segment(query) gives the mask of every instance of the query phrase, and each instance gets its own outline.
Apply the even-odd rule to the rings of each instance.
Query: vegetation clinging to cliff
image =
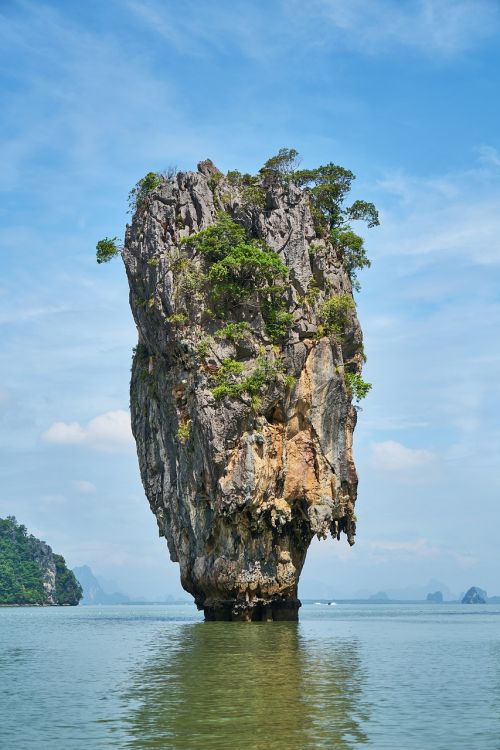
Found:
[[[96,245],[96,259],[98,264],[106,263],[115,257],[120,253],[120,248],[118,244],[118,237],[110,238],[107,237],[98,241]]]
[[[39,552],[41,544],[36,538],[28,533],[25,526],[18,523],[12,515],[0,520],[0,604],[25,604],[42,605],[48,603],[48,594],[43,585],[45,572],[39,562]],[[57,604],[78,604],[82,594],[81,588],[72,571],[68,570],[63,557],[59,555],[53,555],[53,560],[55,564],[55,596]]]
[[[247,394],[252,397],[252,406],[260,402],[260,397],[265,387],[277,378],[282,370],[277,362],[263,353],[257,357],[253,371],[245,377],[241,377],[244,370],[244,364],[231,358],[224,359],[215,377],[215,386],[212,390],[214,397],[218,400],[226,396],[234,398]]]
[[[365,221],[369,228],[377,226],[379,222],[378,212],[373,203],[358,199],[349,206],[345,206],[344,202],[355,176],[351,171],[332,163],[311,169],[298,169],[300,158],[296,149],[282,148],[278,153],[267,160],[257,175],[242,174],[236,170],[229,171],[225,179],[229,185],[240,187],[243,206],[265,211],[266,193],[262,184],[279,183],[285,185],[290,182],[307,191],[316,230],[319,235],[329,239],[338,252],[351,281],[354,290],[359,291],[360,285],[356,272],[371,265],[365,251],[363,239],[352,230],[349,221]],[[173,166],[166,173],[150,172],[140,179],[130,191],[128,197],[129,209],[132,213],[143,206],[148,195],[177,173]],[[100,240],[97,244],[97,263],[107,262],[120,253],[116,237]],[[210,189],[215,194],[223,177],[222,173],[216,173],[209,178]],[[204,241],[206,248],[210,244],[211,238],[206,234]],[[245,229],[238,227],[243,234],[236,243],[244,241]],[[182,217],[178,216],[179,226],[183,226]],[[236,239],[234,231],[228,234]]]
[[[143,178],[142,177],[130,191],[128,196],[129,210],[132,214],[137,208],[141,208],[148,194],[160,186],[165,178],[162,174],[154,172],[149,172]]]
[[[344,378],[346,387],[351,397],[352,397],[358,402],[366,397],[368,393],[372,388],[372,384],[364,381],[360,373],[356,372],[344,371]]]
[[[43,604],[47,598],[43,585],[43,576],[40,567],[34,559],[34,538],[27,533],[26,527],[17,523],[15,517],[9,517],[0,520],[0,604]]]
[[[67,568],[64,557],[55,553],[53,556],[56,568],[56,596],[57,604],[62,605],[77,605],[83,595],[83,591],[73,572]]]
[[[333,333],[338,335],[340,338],[344,335],[352,314],[355,309],[355,304],[351,296],[346,294],[340,294],[325,300],[320,307],[319,317],[322,322],[318,332],[321,335]]]
[[[213,304],[206,312],[224,321],[229,314],[238,318],[238,310],[250,302],[260,310],[268,337],[275,343],[283,345],[288,338],[294,319],[284,295],[288,279],[288,269],[278,253],[230,215],[231,195],[227,190],[236,189],[240,207],[267,214],[270,187],[278,186],[286,191],[292,183],[307,194],[317,235],[326,242],[310,243],[309,250],[311,261],[317,253],[328,253],[332,247],[342,263],[354,290],[359,291],[358,271],[370,266],[362,237],[353,231],[350,221],[365,221],[370,228],[379,225],[378,213],[373,203],[358,199],[349,205],[346,200],[355,176],[351,171],[332,163],[309,169],[299,169],[300,159],[296,149],[282,148],[277,154],[269,158],[255,176],[230,170],[225,176],[217,170],[207,178],[216,204],[225,208],[217,213],[215,224],[180,240],[179,245],[189,248],[194,258],[187,258],[181,254],[175,262],[179,280],[178,290],[185,298],[184,307],[208,293]],[[315,311],[318,317],[316,338],[333,334],[340,343],[346,334],[355,306],[350,294],[342,293],[325,300]],[[149,194],[174,175],[175,169],[168,174],[150,172],[137,182],[128,195],[130,211],[141,209]],[[252,336],[248,323],[243,320],[234,320],[221,327],[215,336],[235,344]],[[121,249],[116,237],[100,240],[96,246],[98,263],[105,263],[120,253]],[[251,390],[222,376],[226,370],[221,367],[221,379],[214,390],[219,398],[225,395],[235,396]],[[367,394],[371,386],[351,374],[345,378],[348,392],[358,400]],[[306,308],[313,312],[320,290],[314,277],[302,301]],[[171,326],[180,328],[189,325],[189,316],[184,309],[175,309],[166,319]],[[198,356],[205,356],[208,350],[207,337],[198,344]],[[184,219],[178,213],[175,224],[177,229],[184,229]],[[146,262],[154,268],[160,263],[157,257]],[[140,302],[153,308],[155,299],[151,298]],[[194,259],[197,255],[202,258],[202,270]]]
[[[211,291],[219,307],[240,303],[253,294],[257,293],[268,334],[274,340],[281,340],[290,328],[292,317],[287,311],[285,303],[282,297],[288,273],[287,268],[277,253],[269,248],[263,241],[249,236],[245,229],[224,212],[219,212],[216,223],[203,230],[181,240],[181,244],[200,254],[209,264],[207,276]]]
[[[267,182],[284,184],[291,183],[307,191],[316,230],[319,235],[329,239],[340,255],[353,287],[357,291],[361,290],[356,271],[371,265],[365,251],[363,239],[352,230],[349,221],[364,221],[370,229],[379,225],[379,214],[373,203],[358,199],[348,206],[344,205],[345,198],[350,191],[355,175],[349,170],[331,163],[311,169],[297,169],[300,161],[298,152],[294,149],[282,148],[277,154],[266,161],[259,173]]]

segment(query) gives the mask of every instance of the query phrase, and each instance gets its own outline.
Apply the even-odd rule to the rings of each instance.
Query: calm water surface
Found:
[[[0,747],[4,750],[98,750],[104,748],[186,750],[306,750],[314,748],[357,748],[439,750],[500,750],[500,606],[339,604],[335,607],[308,605],[301,609],[301,623],[203,623],[193,605],[0,609]]]

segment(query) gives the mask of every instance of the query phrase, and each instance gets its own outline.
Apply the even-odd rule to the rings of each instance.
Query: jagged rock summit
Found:
[[[298,610],[297,585],[312,536],[346,535],[350,544],[354,543],[357,478],[351,450],[356,417],[353,396],[370,387],[360,379],[363,356],[362,337],[352,296],[352,269],[346,267],[341,241],[333,242],[334,219],[325,223],[325,211],[313,204],[310,192],[278,169],[262,170],[256,178],[234,172],[224,175],[208,160],[199,163],[197,172],[177,173],[150,181],[147,191],[138,183],[132,223],[128,226],[122,253],[130,286],[130,304],[139,331],[131,378],[131,413],[143,484],[161,535],[167,539],[171,559],[180,563],[181,581],[208,619],[259,620],[297,619]],[[355,204],[343,213],[357,219]],[[335,205],[341,206],[344,192],[339,191]]]

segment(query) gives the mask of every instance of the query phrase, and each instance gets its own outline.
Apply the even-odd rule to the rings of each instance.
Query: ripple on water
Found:
[[[53,748],[96,750],[111,748],[163,748],[167,750],[254,750],[308,750],[314,748],[391,748],[498,750],[500,733],[500,607],[339,604],[335,607],[304,606],[300,623],[202,623],[194,606],[137,606],[0,610],[0,747],[22,750]]]

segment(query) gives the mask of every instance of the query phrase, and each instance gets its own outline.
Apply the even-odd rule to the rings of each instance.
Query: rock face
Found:
[[[484,604],[488,602],[487,592],[478,587],[473,586],[467,591],[462,600],[462,604]]]
[[[32,543],[33,555],[33,559],[36,563],[42,572],[42,580],[46,598],[47,605],[57,605],[56,582],[56,566],[53,553],[51,548],[45,541],[37,541]]]
[[[355,311],[350,280],[334,247],[316,234],[307,195],[292,184],[261,184],[257,201],[207,161],[198,164],[198,172],[179,173],[162,181],[139,205],[126,234],[123,256],[130,286],[130,302],[140,340],[134,356],[131,381],[131,413],[143,484],[161,535],[166,537],[171,559],[180,563],[181,583],[209,619],[297,619],[297,585],[312,536],[346,535],[350,545],[354,543],[357,477],[351,451],[356,414],[345,372],[359,373],[363,359],[362,335]],[[221,211],[245,228],[248,237],[264,242],[285,265],[289,273],[282,295],[287,313],[293,318],[289,333],[277,344],[266,325],[262,294],[249,294],[242,299],[216,300],[209,278],[207,257],[185,239],[215,224]],[[351,301],[334,333],[321,324],[325,301],[335,296]],[[231,395],[216,392],[221,382],[236,385]],[[228,323],[239,324],[238,336],[232,335]],[[258,395],[254,383],[262,383]]]

